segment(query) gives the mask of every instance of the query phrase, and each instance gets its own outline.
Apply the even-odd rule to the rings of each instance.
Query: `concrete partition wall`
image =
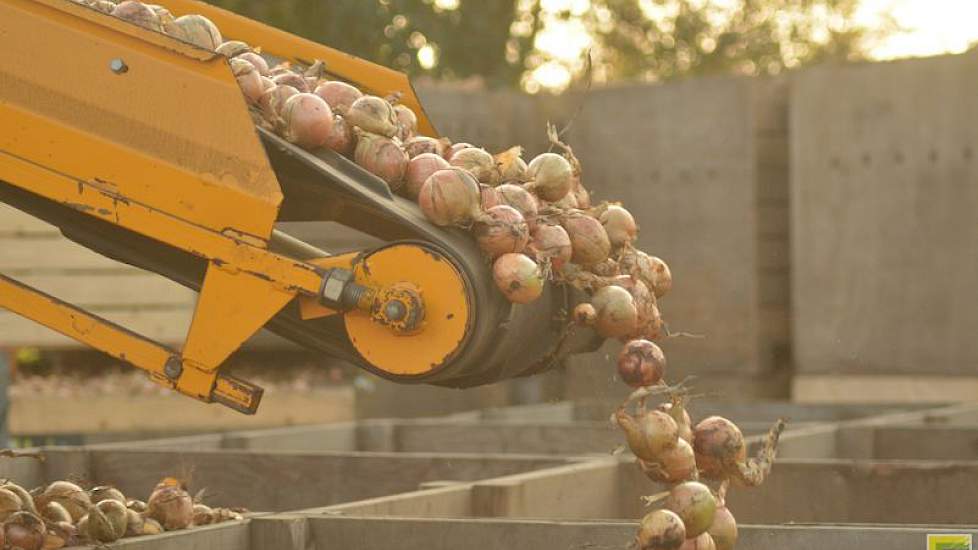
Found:
[[[792,199],[794,342],[797,372],[796,397],[812,400],[974,400],[978,394],[978,243],[978,120],[978,50],[962,55],[887,63],[816,67],[793,76],[791,99],[791,191]],[[841,393],[847,383],[851,393]]]

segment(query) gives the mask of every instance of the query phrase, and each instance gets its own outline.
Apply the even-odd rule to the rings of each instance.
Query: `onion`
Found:
[[[679,437],[689,443],[693,444],[693,437],[692,424],[690,416],[684,405],[685,397],[679,399],[675,399],[673,403],[663,403],[658,406],[657,409],[667,413],[676,421],[679,428]]]
[[[49,502],[56,502],[63,506],[71,516],[73,521],[77,521],[86,514],[91,506],[91,502],[87,493],[80,487],[73,483],[65,481],[55,481],[47,486],[44,490],[35,500],[38,507],[43,508]]]
[[[435,171],[425,182],[422,186],[418,197],[419,206],[429,221],[440,226],[462,225],[470,223],[481,215],[480,204],[481,200],[478,183],[470,173],[457,167]]]
[[[367,132],[358,132],[357,144],[355,150],[354,159],[357,164],[386,182],[392,191],[397,191],[403,183],[405,174],[409,159],[399,145],[390,138]]]
[[[238,84],[249,104],[256,104],[264,93],[265,89],[258,70],[251,63],[239,56],[230,60],[230,66]]]
[[[10,491],[17,495],[21,502],[21,509],[33,513],[37,516],[37,510],[33,498],[29,492],[22,487],[12,482],[5,482],[0,488]]]
[[[644,516],[640,523],[639,529],[636,538],[636,544],[639,550],[678,550],[686,540],[686,529],[680,517],[676,514],[668,510],[656,510]]]
[[[154,4],[147,4],[154,12],[159,19],[160,27],[165,34],[177,37],[182,37],[182,29],[177,25],[174,17],[168,9],[162,6]]]
[[[52,501],[47,503],[41,510],[40,513],[41,517],[46,520],[52,522],[67,522],[71,524],[72,520],[71,516],[68,512],[61,504]]]
[[[507,253],[499,257],[493,264],[493,277],[497,286],[510,302],[524,304],[534,301],[541,295],[544,285],[544,280],[538,265],[525,255],[517,253]]]
[[[329,105],[317,95],[300,92],[287,100],[282,109],[282,117],[285,123],[284,137],[289,141],[305,148],[311,149],[324,145],[328,139],[332,129],[333,118]]]
[[[114,9],[115,9],[116,5],[115,3],[109,0],[92,0],[86,3],[92,7],[103,13],[107,14],[111,14]],[[168,30],[166,34],[171,34]],[[180,36],[179,34],[173,36]]]
[[[668,293],[672,285],[671,273],[667,264],[659,258],[649,255],[641,251],[626,247],[621,258],[621,267],[622,271],[642,280],[653,292],[657,298]]]
[[[741,430],[732,422],[725,418],[718,416],[711,416],[698,423],[693,431],[694,445],[698,466],[702,475],[709,479],[722,479],[726,477],[725,472],[730,464],[746,461],[746,448]]]
[[[611,250],[611,245],[603,226],[595,219],[586,215],[576,213],[563,217],[562,224],[570,237],[573,250],[572,261],[585,266],[595,265],[607,259]]]
[[[506,205],[498,205],[485,210],[486,217],[476,223],[473,230],[477,242],[481,250],[492,259],[507,253],[519,253],[525,249],[529,240],[529,231],[526,223],[521,214],[515,209]]]
[[[597,275],[605,277],[615,277],[619,275],[619,267],[616,261],[609,259],[589,267],[591,272]]]
[[[288,99],[299,93],[297,89],[291,86],[285,85],[277,85],[273,84],[273,88],[265,90],[259,99],[258,104],[267,118],[273,122],[281,118],[284,106]]]
[[[569,236],[563,228],[557,225],[538,224],[532,233],[529,250],[538,262],[549,262],[555,270],[560,270],[565,263],[571,260],[572,248]]]
[[[127,512],[127,524],[125,537],[135,536],[156,535],[164,531],[161,525],[154,519],[146,517],[130,508]]]
[[[111,529],[111,533],[115,540],[123,537],[127,529],[128,521],[128,510],[122,502],[112,499],[107,499],[98,503],[90,514],[90,516],[97,510],[102,513],[107,520]],[[91,533],[94,518],[90,517],[89,530]],[[112,540],[96,539],[105,542],[112,542]]]
[[[707,533],[702,533],[697,537],[688,539],[679,550],[716,550],[716,546],[712,537]]]
[[[519,185],[511,184],[504,184],[495,188],[500,198],[501,203],[511,206],[521,213],[526,221],[531,231],[535,229],[537,224],[538,208],[537,200],[525,189]]]
[[[647,462],[655,462],[662,452],[677,445],[678,439],[678,427],[673,419],[663,412],[654,410],[650,411],[644,410],[640,412],[635,416],[628,414],[624,407],[620,407],[614,415],[614,419],[624,432],[629,447],[636,457]]]
[[[588,303],[582,303],[575,306],[570,317],[574,323],[581,326],[591,326],[596,322],[597,316],[597,312],[592,304]]]
[[[500,195],[494,187],[484,184],[480,184],[481,206],[482,210],[487,210],[502,203]]]
[[[396,104],[394,108],[398,126],[397,136],[403,141],[409,139],[414,136],[417,130],[417,116],[410,108],[402,104]]]
[[[213,510],[204,504],[199,503],[193,505],[193,525],[206,525],[215,523],[216,517]]]
[[[469,143],[463,142],[459,142],[451,145],[445,152],[446,160],[451,161],[455,154],[460,151],[469,148],[474,148],[475,146]]]
[[[598,315],[595,328],[600,335],[606,338],[620,338],[633,333],[637,327],[638,315],[633,299],[627,290],[617,286],[606,286],[594,293],[591,301],[597,311]]]
[[[43,550],[53,550],[69,546],[76,546],[78,543],[77,530],[74,525],[69,522],[54,522],[46,525],[48,530],[45,536],[45,540],[43,546]]]
[[[324,99],[334,111],[340,114],[345,114],[355,101],[364,95],[355,87],[342,81],[328,81],[318,85],[315,89],[315,93]]]
[[[348,155],[352,154],[355,148],[356,138],[353,127],[347,123],[345,118],[338,114],[333,117],[332,128],[324,146],[342,155]]]
[[[521,183],[526,180],[527,168],[526,162],[521,158],[522,150],[521,146],[516,146],[494,156],[494,160],[498,170],[499,176],[499,180],[503,182],[514,182]]]
[[[421,154],[429,153],[444,156],[447,140],[441,139],[437,139],[425,136],[416,136],[409,139],[404,142],[404,148],[411,159]]]
[[[528,165],[527,176],[531,182],[527,185],[536,195],[545,200],[552,202],[560,200],[570,191],[573,177],[573,170],[570,163],[562,156],[554,153],[544,153],[534,158]]]
[[[590,195],[586,188],[583,185],[581,181],[580,176],[575,174],[572,185],[570,194],[574,195],[574,196],[579,208],[585,209],[591,207],[591,202]]]
[[[389,102],[382,98],[374,96],[366,95],[354,101],[345,114],[349,123],[365,131],[387,137],[394,137],[398,131],[397,118],[394,108]]]
[[[300,75],[290,71],[287,71],[282,73],[273,75],[272,78],[277,85],[286,85],[291,86],[301,93],[308,93],[310,92],[307,81]]]
[[[562,210],[577,210],[579,206],[576,199],[574,195],[569,193],[561,199],[557,201],[550,203],[553,207]]]
[[[641,338],[656,339],[660,337],[663,324],[659,310],[654,296],[643,282],[628,275],[621,275],[613,278],[611,283],[626,289],[632,295],[638,316],[635,331],[627,336],[635,338]]]
[[[498,178],[495,162],[492,156],[484,150],[479,148],[469,147],[456,152],[449,161],[451,165],[468,170],[476,177],[479,182],[487,184],[492,184],[497,182]]]
[[[6,520],[6,518],[23,509],[23,505],[20,497],[12,491],[5,489],[0,489],[0,521]]]
[[[689,443],[681,438],[679,438],[676,445],[661,452],[655,461],[651,463],[640,459],[639,464],[642,470],[651,481],[663,483],[676,483],[689,480],[695,480],[697,476],[697,468],[694,451]]]
[[[235,40],[230,40],[222,43],[216,48],[216,52],[229,58],[233,58],[247,52],[252,52],[251,48],[246,42]]]
[[[258,73],[263,76],[267,76],[270,70],[268,64],[262,56],[256,53],[248,51],[249,52],[244,52],[237,56],[235,58],[244,60],[252,64]]]
[[[116,5],[112,11],[111,15],[142,27],[159,32],[163,30],[159,17],[155,11],[145,4],[141,2],[133,0],[126,0]]]
[[[147,510],[147,506],[145,502],[137,499],[131,499],[127,501],[126,506],[130,509],[138,513],[142,513]]]
[[[271,78],[266,76],[262,76],[261,78],[264,90],[267,91],[275,88],[277,85]]]
[[[738,536],[738,530],[736,521],[729,509],[725,505],[716,509],[713,522],[707,531],[712,538],[715,544],[716,550],[733,550],[735,546]]]
[[[637,236],[638,229],[633,217],[625,208],[617,205],[609,205],[600,215],[599,220],[604,227],[612,246],[616,248],[623,246],[624,244],[633,242]]]
[[[148,508],[146,515],[158,521],[166,531],[188,528],[192,521],[192,513],[193,503],[189,494],[182,488],[170,485],[160,484],[152,493],[147,503]]]
[[[717,503],[708,486],[696,481],[687,481],[673,487],[666,498],[664,504],[666,508],[676,513],[682,520],[686,528],[687,538],[694,538],[705,532],[713,522]]]
[[[407,164],[404,177],[404,184],[400,189],[401,194],[413,200],[416,200],[424,183],[434,172],[451,167],[441,156],[431,153],[423,153],[412,158]]]
[[[23,550],[42,550],[45,541],[46,527],[43,520],[30,512],[21,511],[13,514],[3,522],[3,530],[4,548],[9,548]]]
[[[110,486],[99,486],[90,490],[91,501],[96,504],[104,500],[115,500],[123,504],[126,504],[126,499],[122,492],[115,488]]]
[[[636,339],[628,342],[619,353],[617,363],[618,373],[624,383],[635,388],[655,385],[661,381],[666,367],[666,358],[660,347],[652,342],[642,339]]]
[[[201,48],[209,50],[216,50],[223,42],[222,37],[220,32],[214,23],[204,16],[195,14],[181,16],[174,21],[183,31],[185,40]]]

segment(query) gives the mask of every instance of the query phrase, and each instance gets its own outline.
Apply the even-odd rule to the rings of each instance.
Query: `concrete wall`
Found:
[[[815,68],[796,75],[791,91],[792,161],[794,347],[797,372],[804,374],[844,373],[862,375],[903,374],[975,374],[978,347],[978,173],[978,50],[965,55],[888,63]],[[919,392],[922,384],[907,382],[907,391]]]

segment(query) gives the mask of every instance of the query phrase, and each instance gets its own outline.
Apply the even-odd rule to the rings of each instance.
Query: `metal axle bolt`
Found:
[[[123,59],[119,58],[115,58],[110,61],[110,70],[116,74],[125,74],[128,70],[128,66]]]

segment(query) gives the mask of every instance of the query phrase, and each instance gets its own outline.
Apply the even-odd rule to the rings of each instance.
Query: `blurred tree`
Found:
[[[572,21],[590,38],[595,80],[663,80],[682,76],[725,73],[770,74],[807,63],[829,59],[852,60],[864,57],[872,39],[888,29],[872,30],[853,22],[859,0],[328,0],[212,0],[221,6],[361,57],[407,72],[413,76],[426,75],[441,79],[483,78],[489,86],[522,86],[530,90],[565,87],[571,74],[584,67],[579,57],[581,40],[550,36],[549,47],[542,49],[538,37]],[[540,67],[564,73],[546,82]]]
[[[856,22],[854,16],[862,0],[729,0],[722,2],[706,0],[592,0],[593,9],[586,15],[587,25],[595,41],[594,51],[597,74],[604,80],[631,79],[656,80],[691,75],[733,73],[754,75],[775,74],[785,69],[827,60],[850,61],[864,58],[873,41],[895,28],[891,20],[883,18],[881,28],[870,29]]]

